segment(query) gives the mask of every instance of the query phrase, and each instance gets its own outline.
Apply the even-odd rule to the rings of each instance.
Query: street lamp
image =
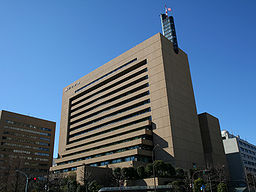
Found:
[[[28,182],[29,178],[28,178],[27,174],[26,174],[23,172],[19,170],[17,170],[15,171],[25,176],[26,177],[26,181],[25,192],[29,191],[28,190]]]
[[[154,186],[154,192],[156,192],[156,184],[155,175],[154,162],[154,152],[157,146],[158,147],[159,147],[159,144],[157,144],[157,145],[156,144],[152,150],[152,166],[153,172]]]

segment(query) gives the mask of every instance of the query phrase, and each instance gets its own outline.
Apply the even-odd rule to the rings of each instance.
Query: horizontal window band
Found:
[[[87,87],[92,84],[109,75],[116,71],[117,71],[131,63],[137,60],[137,58],[134,59],[119,67],[106,74],[95,80],[80,88],[75,91],[75,93],[76,93]]]
[[[49,128],[47,128],[39,126],[34,125],[21,122],[14,121],[10,120],[6,120],[6,123],[17,126],[22,127],[24,127],[32,129],[37,129],[39,130],[51,132],[51,129]]]
[[[38,136],[32,135],[34,134],[30,135],[30,133],[26,134],[19,133],[13,130],[4,130],[3,133],[4,135],[9,136],[13,136],[24,137],[24,141],[25,140],[29,142],[36,142],[41,145],[50,146],[50,143],[46,143],[38,141],[38,139],[40,139],[46,141],[50,141],[50,138],[46,138]]]
[[[146,104],[150,103],[150,99],[146,99],[148,100],[142,101],[140,102],[124,108],[111,113],[106,114],[106,115],[92,120],[77,126],[72,128],[73,129],[69,129],[69,131],[73,131],[79,129],[79,128],[87,126],[92,124],[103,120],[107,118],[112,117],[125,112],[128,111],[129,111],[136,108]],[[72,137],[72,135],[69,136]]]
[[[15,142],[22,144],[28,144],[32,146],[33,147],[38,147],[38,144],[41,148],[41,144],[43,146],[49,146],[51,145],[43,142],[38,142],[37,140],[31,139],[33,140],[29,139],[20,138],[14,137],[17,135],[6,134],[6,133],[5,131],[2,137],[2,141],[6,141]]]
[[[81,121],[92,117],[100,114],[110,110],[121,106],[130,102],[138,99],[143,97],[147,95],[149,95],[149,91],[145,91],[147,92],[142,93],[131,98],[129,98],[123,101],[117,103],[113,105],[100,110],[93,113],[89,114],[84,117],[78,119],[74,121],[70,122],[70,126],[71,125],[75,123],[77,123]]]
[[[105,161],[101,161],[89,164],[85,164],[87,166],[102,166],[106,165],[119,163],[123,162],[132,161],[139,161],[147,163],[152,162],[152,158],[148,156],[136,154],[136,155],[120,157],[121,158],[116,158],[109,160]],[[70,167],[68,168],[55,170],[54,173],[62,173],[77,170],[77,167],[84,166],[84,164],[82,164],[74,167]],[[59,163],[62,165],[64,164]],[[81,161],[83,160],[78,160]]]
[[[132,133],[132,132],[144,129],[151,129],[151,127],[149,126],[142,126],[144,127],[139,127],[135,129],[129,130],[125,132],[120,133],[106,137],[99,139],[95,140],[85,143],[81,144],[71,148],[66,149],[69,150],[80,147],[95,143],[106,140],[112,138],[113,138],[127,134]]]
[[[99,149],[102,149],[110,146],[114,146],[115,145],[124,143],[132,141],[139,139],[145,139],[152,140],[152,135],[148,135],[142,134],[144,135],[140,135],[130,138],[129,138],[122,140],[110,143],[103,145],[97,146],[92,148],[79,151],[64,155],[61,157],[66,157],[79,154],[87,152],[92,151]]]
[[[108,125],[122,121],[130,118],[135,117],[137,116],[151,111],[151,110],[150,106],[149,108],[144,109],[133,113],[119,118],[96,126],[89,129],[84,130],[73,135],[76,136],[81,135],[90,131],[94,130],[99,129]],[[75,141],[71,141],[74,142],[78,140],[73,140]],[[72,142],[68,142],[68,144],[70,143]]]
[[[126,92],[110,99],[98,104],[91,107],[76,114],[72,115],[71,115],[70,119],[71,119],[83,114],[84,113],[86,113],[99,107],[106,104],[114,101],[129,95],[138,91],[149,86],[149,85],[150,84],[146,83],[142,85]],[[84,107],[91,104],[91,103],[87,104],[86,104],[81,107]],[[96,100],[92,102],[95,102],[97,101],[101,98],[97,98],[98,99],[94,99]],[[109,95],[111,94],[106,94],[108,95],[103,97],[111,96]]]
[[[71,163],[84,160],[91,159],[96,157],[100,157],[109,155],[114,154],[121,152],[122,152],[135,149],[142,149],[151,151],[152,150],[152,146],[147,146],[142,144],[140,145],[131,146],[115,150],[102,153],[96,154],[90,156],[86,156],[81,158],[77,158],[73,160],[66,161],[56,164],[58,165],[62,165]]]
[[[72,112],[73,114],[74,112],[87,106],[92,104],[97,101],[101,101],[100,100],[115,94],[121,91],[133,86],[142,82],[148,79],[148,75],[144,76],[130,83],[116,89],[117,90],[112,91],[93,100],[78,107],[74,109],[70,110],[70,114],[72,115],[73,118]]]
[[[86,94],[106,84],[118,78],[119,77],[124,75],[135,69],[140,67],[141,66],[146,64],[147,62],[148,61],[144,60],[138,63],[139,64],[134,65],[131,67],[111,77],[92,87],[75,96],[71,98],[70,97],[70,102],[74,105],[80,102],[81,101],[78,101],[74,103],[72,103],[73,101]]]
[[[80,107],[77,107],[75,108],[73,107],[91,98],[111,89],[111,88],[118,87],[118,84],[119,85],[123,83],[140,75],[146,72],[147,72],[147,68],[145,68],[135,73],[128,76],[123,79],[112,84],[102,89],[101,89],[94,93],[85,97],[86,98],[83,98],[73,104],[72,105],[72,101],[70,106],[71,108],[71,112],[75,111],[76,110]],[[118,91],[112,91],[113,93]],[[93,102],[91,101],[87,102],[89,103]],[[116,89],[116,90],[120,90],[121,89]],[[131,84],[130,82],[129,84]],[[120,88],[120,85],[119,87]]]
[[[135,125],[144,121],[149,121],[151,120],[151,116],[147,116],[149,117],[145,117],[141,119],[140,119],[127,123],[126,123],[122,125],[117,126],[110,129],[104,130],[106,131],[101,131],[97,133],[87,136],[80,138],[74,141],[77,142],[82,141],[86,139],[90,139],[89,138],[98,136],[104,134],[117,130],[126,128],[130,126]],[[80,147],[82,145],[75,145],[77,146],[69,147],[67,145],[67,150],[68,150]],[[73,141],[71,142],[69,142],[69,144],[74,143]]]
[[[26,129],[23,128],[10,126],[9,126],[4,126],[4,128],[8,129],[17,130],[15,131],[20,131],[28,133],[39,134],[37,135],[51,136],[51,133],[47,133],[36,131],[29,129],[24,128]]]

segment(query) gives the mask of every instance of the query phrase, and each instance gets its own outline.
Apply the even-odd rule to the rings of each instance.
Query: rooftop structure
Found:
[[[161,14],[160,19],[161,17],[162,31],[163,35],[173,43],[173,48],[175,53],[178,54],[179,50],[178,47],[178,43],[176,33],[175,27],[174,20],[173,16],[168,16],[168,10],[172,11],[170,10],[172,9],[165,7],[166,12],[165,14]]]

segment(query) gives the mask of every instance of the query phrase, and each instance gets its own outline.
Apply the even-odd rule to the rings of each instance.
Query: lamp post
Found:
[[[26,174],[23,172],[19,170],[17,170],[15,171],[25,176],[26,177],[26,181],[25,192],[29,191],[28,190],[28,182],[29,178],[28,178],[27,174]]]
[[[157,144],[157,145],[156,144],[152,150],[152,169],[153,173],[154,185],[154,192],[156,192],[156,184],[155,175],[154,162],[154,152],[157,146],[158,147],[159,147],[159,144]]]

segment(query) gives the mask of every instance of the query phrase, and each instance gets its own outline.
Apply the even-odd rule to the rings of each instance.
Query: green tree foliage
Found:
[[[161,160],[158,160],[153,163],[153,164],[155,171],[155,175],[158,177],[165,177],[170,178],[174,177],[176,173],[174,168],[170,163],[166,163]]]
[[[122,176],[126,179],[146,178],[153,176],[153,167],[154,165],[155,175],[157,177],[174,178],[176,174],[175,168],[170,163],[166,163],[161,160],[158,160],[153,163],[154,164],[150,163],[145,166],[147,167],[139,166],[135,172],[132,170],[133,168],[123,168],[121,172]],[[183,174],[184,176],[184,172],[185,171],[181,170],[180,171],[181,176]],[[131,169],[129,170],[127,169]]]
[[[145,168],[145,172],[148,178],[149,177],[153,175],[153,166],[150,162],[149,164],[147,164]]]
[[[121,173],[121,169],[119,166],[117,169],[116,167],[113,171],[113,176],[118,180],[120,180],[122,175]]]
[[[163,177],[165,174],[166,170],[165,163],[161,160],[156,160],[158,161],[154,161],[153,164],[155,171],[155,176],[159,177]]]
[[[113,175],[112,178],[113,180],[112,185],[116,186],[120,186],[120,182],[121,182],[123,178],[122,175],[122,171],[120,167],[116,167],[118,168],[113,169],[112,174]]]
[[[173,181],[171,184],[173,188],[173,192],[182,192],[186,191],[185,187],[184,186],[184,182],[182,181]]]
[[[185,177],[185,173],[183,169],[181,168],[177,168],[176,171],[176,176],[177,178],[181,178],[181,179]]]
[[[198,170],[194,168],[191,169],[189,169],[188,173],[190,178],[192,178],[193,174]]]
[[[165,177],[167,177],[171,178],[175,176],[176,174],[175,168],[173,167],[171,163],[166,163],[166,173]]]
[[[55,177],[48,177],[47,180],[38,180],[36,183],[35,181],[33,186],[29,188],[29,191],[38,192],[43,192],[47,191],[52,192],[98,192],[99,189],[103,187],[104,186],[99,185],[95,180],[91,180],[87,182],[86,181],[86,185],[81,185],[77,183],[76,178],[76,174],[71,172],[67,175],[59,174],[61,175],[52,175]],[[47,188],[43,187],[47,184]],[[86,187],[87,185],[87,189],[86,191]]]
[[[30,181],[29,184],[29,191],[39,192],[43,192],[47,191],[52,192],[76,192],[77,185],[78,185],[76,181],[76,174],[73,172],[72,171],[69,175],[65,175],[61,174],[57,175],[58,174],[50,175],[46,176],[37,180],[38,181]]]
[[[86,190],[83,190],[81,185],[78,185],[76,191],[77,192],[82,192]]]
[[[129,178],[129,174],[128,171],[129,173],[128,168],[124,167],[126,168],[122,168],[121,170],[121,174],[124,179],[128,179]]]
[[[68,184],[67,188],[67,192],[76,192],[77,187],[77,183],[76,180],[69,180],[67,184]]]
[[[129,179],[138,179],[139,177],[137,171],[134,167],[129,167],[128,169],[129,175]]]
[[[147,176],[145,170],[144,166],[139,166],[137,169],[137,173],[140,179],[141,178],[142,179],[146,177]]]
[[[200,192],[201,190],[200,189],[204,183],[203,179],[201,178],[199,178],[195,180],[194,183],[194,192]]]
[[[103,186],[99,185],[95,180],[91,182],[90,183],[88,187],[88,191],[91,192],[98,192],[102,187]]]
[[[125,179],[129,180],[133,179],[137,179],[138,177],[137,171],[132,167],[128,167],[130,168],[122,168],[121,173],[122,177]]]
[[[218,184],[221,183],[225,183],[227,180],[227,178],[225,174],[225,170],[224,167],[220,167],[218,168],[213,168],[209,170],[205,171],[202,172],[205,173],[201,176],[204,177],[208,178],[206,179],[211,181],[211,188],[213,191],[217,191],[218,188]],[[209,184],[208,186],[210,186]]]
[[[224,183],[219,183],[217,187],[217,192],[227,192],[227,185]]]

